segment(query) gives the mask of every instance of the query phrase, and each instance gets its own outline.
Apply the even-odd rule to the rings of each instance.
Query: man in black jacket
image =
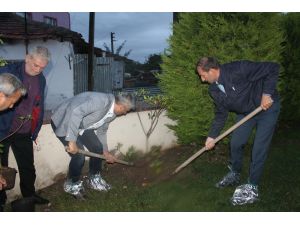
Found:
[[[215,146],[213,140],[219,135],[227,119],[228,112],[235,112],[237,122],[260,105],[264,110],[239,127],[233,132],[231,140],[231,151],[229,171],[215,186],[221,188],[232,185],[237,185],[240,181],[240,174],[242,167],[243,149],[254,127],[256,127],[256,132],[253,147],[248,182],[237,187],[231,199],[232,205],[241,205],[255,202],[258,198],[258,184],[262,173],[268,150],[273,134],[280,110],[279,96],[276,87],[279,71],[279,65],[271,62],[266,62],[238,61],[221,65],[218,63],[217,59],[210,57],[202,57],[197,64],[197,72],[202,81],[210,84],[209,89],[209,93],[213,99],[215,104],[215,117],[206,140],[205,145],[207,149],[211,149]]]
[[[22,81],[22,83],[27,90],[27,95],[12,108],[1,112],[0,117],[0,140],[5,140],[0,143],[4,145],[1,157],[2,166],[8,166],[8,158],[9,148],[11,147],[15,157],[18,167],[20,179],[20,188],[23,197],[33,197],[35,204],[48,204],[49,201],[36,194],[34,185],[36,177],[34,162],[33,142],[35,141],[42,126],[44,110],[44,92],[46,84],[46,80],[42,72],[47,66],[50,59],[50,52],[46,47],[40,46],[36,46],[25,56],[25,62],[18,62],[12,63],[0,68],[0,73],[10,73],[14,75]],[[26,121],[22,120],[22,118],[28,118]]]
[[[9,73],[1,73],[0,76],[0,112],[9,109],[7,108],[12,108],[17,101],[22,97],[20,96],[25,96],[27,92],[21,81],[16,77],[13,75]],[[7,186],[6,181],[2,176],[0,173],[0,212],[2,212],[4,208],[4,205],[6,201],[6,194],[4,190],[6,186]]]

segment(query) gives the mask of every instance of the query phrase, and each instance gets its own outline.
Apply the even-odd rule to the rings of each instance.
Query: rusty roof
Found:
[[[34,40],[41,39],[45,40],[52,39],[60,41],[69,41],[73,43],[75,53],[84,54],[88,53],[88,43],[86,43],[81,34],[70,30],[63,27],[52,26],[45,23],[29,20],[27,22],[27,32],[25,32],[25,18],[11,12],[0,12],[0,37],[4,42],[8,42],[18,40]],[[101,56],[104,51],[100,48],[94,46],[94,52],[97,56]],[[124,60],[124,57],[106,52],[107,56],[113,57],[118,60]]]
[[[74,42],[84,42],[82,35],[78,33],[62,27],[58,27],[49,25],[41,22],[31,21],[27,21],[27,31],[25,34],[25,20],[23,17],[19,16],[14,13],[2,12],[0,15],[0,36],[3,40],[7,39],[14,40],[24,40],[27,38],[28,40],[43,39],[55,39],[63,41],[66,40]]]

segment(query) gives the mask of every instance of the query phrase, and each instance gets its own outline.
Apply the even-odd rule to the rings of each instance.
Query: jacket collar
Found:
[[[225,83],[225,74],[223,65],[221,65],[220,68],[220,72],[218,80],[217,79],[216,83],[224,85]]]

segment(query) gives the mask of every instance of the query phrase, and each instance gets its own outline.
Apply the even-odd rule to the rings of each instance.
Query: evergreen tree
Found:
[[[289,13],[284,16],[284,27],[286,36],[285,49],[283,56],[282,64],[286,75],[282,77],[283,82],[281,88],[282,102],[281,119],[284,120],[296,121],[300,121],[300,84],[300,29],[300,13]]]
[[[196,63],[201,56],[213,56],[219,59],[221,63],[244,59],[258,61],[264,60],[280,62],[280,54],[282,50],[281,43],[283,39],[283,35],[280,25],[281,14],[275,13],[180,13],[179,22],[174,24],[173,29],[173,35],[169,41],[170,47],[168,50],[168,55],[163,56],[162,72],[160,84],[162,89],[168,97],[168,116],[177,122],[177,125],[168,127],[174,130],[178,138],[179,142],[184,143],[199,142],[201,137],[206,136],[214,115],[214,107],[211,99],[208,94],[208,85],[201,84],[198,77],[195,73]]]
[[[162,58],[160,54],[150,54],[143,65],[143,69],[144,71],[157,70],[161,70],[160,65],[162,62]]]

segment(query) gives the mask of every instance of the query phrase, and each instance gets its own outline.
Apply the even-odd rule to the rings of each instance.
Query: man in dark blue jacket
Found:
[[[253,129],[256,128],[255,140],[253,145],[251,161],[248,182],[237,187],[231,199],[232,205],[241,205],[255,202],[258,198],[258,188],[259,180],[263,171],[263,167],[266,159],[268,150],[276,124],[280,110],[279,96],[276,88],[279,72],[279,67],[278,63],[266,62],[238,61],[220,65],[216,59],[211,57],[202,57],[197,64],[197,72],[202,81],[210,84],[209,88],[209,92],[215,103],[215,117],[211,126],[205,145],[208,150],[214,148],[214,140],[220,133],[223,128],[227,118],[228,112],[234,112],[237,116],[236,118],[237,122],[259,106],[263,107],[263,111],[239,127],[233,132],[231,141],[230,171],[215,185],[220,188],[240,183],[240,173],[242,168],[243,150]]]
[[[25,96],[27,92],[22,83],[18,78],[11,74],[7,73],[1,73],[0,76],[0,112],[13,107],[16,102],[23,96]],[[7,186],[6,181],[2,176],[0,173],[0,212],[2,212],[6,201],[6,194],[4,190],[6,186]]]
[[[4,153],[1,157],[1,162],[3,166],[8,166],[8,157],[9,147],[11,147],[15,157],[18,167],[20,179],[20,188],[23,197],[33,197],[35,204],[49,204],[48,200],[41,197],[36,194],[34,185],[36,177],[34,164],[33,143],[36,139],[43,123],[44,105],[44,93],[46,82],[42,72],[47,65],[50,59],[50,54],[47,48],[39,46],[32,49],[30,53],[26,55],[25,62],[12,63],[4,67],[0,67],[0,73],[4,72],[13,74],[20,79],[27,90],[27,95],[13,108],[4,111],[0,113],[0,140],[4,147]]]

